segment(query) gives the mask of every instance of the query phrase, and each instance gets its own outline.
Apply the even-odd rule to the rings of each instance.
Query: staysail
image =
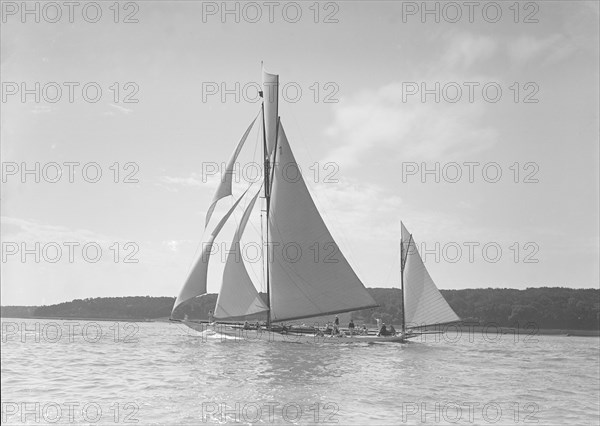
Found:
[[[268,308],[259,295],[244,265],[240,241],[256,201],[260,193],[260,189],[247,206],[235,235],[233,239],[231,248],[227,257],[221,288],[217,299],[214,317],[219,319],[244,316],[267,311]]]
[[[202,243],[202,252],[193,267],[186,281],[177,298],[173,307],[172,312],[181,304],[188,300],[207,292],[207,283],[208,265],[212,248],[215,239],[248,190],[248,188],[238,199],[209,235],[207,241]]]
[[[270,237],[271,263],[270,267],[271,279],[270,301],[272,321],[282,321],[376,307],[377,305],[351,267],[337,246],[319,213],[304,182],[282,126],[279,124],[275,170],[270,202],[269,231]]]
[[[460,319],[452,309],[441,294],[427,271],[419,253],[416,244],[408,231],[402,223],[401,228],[403,251],[407,257],[404,272],[404,299],[405,319],[407,327],[420,327],[428,325],[439,324],[460,321]]]
[[[224,174],[214,195],[210,206],[207,212],[205,223],[205,227],[208,226],[210,219],[218,201],[232,194],[232,188],[233,172],[235,167],[235,163],[240,152],[255,122],[257,117],[255,117],[248,127],[238,144],[229,161],[227,164]]]

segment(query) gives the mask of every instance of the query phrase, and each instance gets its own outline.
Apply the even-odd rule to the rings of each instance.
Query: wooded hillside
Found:
[[[442,294],[463,321],[510,327],[517,323],[535,322],[539,328],[562,328],[588,330],[598,330],[600,319],[600,289],[579,289],[542,287],[523,290],[509,289],[481,289],[441,290]],[[79,318],[102,319],[153,319],[169,317],[175,299],[171,297],[124,297],[80,299],[54,305],[37,307],[2,307],[2,316]],[[399,324],[401,317],[401,306],[400,289],[370,288],[369,292],[381,307],[344,314],[361,323],[374,324],[377,317],[387,323]],[[194,300],[177,311],[175,317],[182,318],[187,314],[190,319],[207,319],[209,310],[214,310],[217,294],[210,294]],[[304,322],[324,322],[332,318],[314,318]],[[255,319],[264,319],[264,315],[257,315]]]

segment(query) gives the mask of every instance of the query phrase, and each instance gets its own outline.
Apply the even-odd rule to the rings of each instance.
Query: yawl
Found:
[[[175,302],[171,316],[183,303],[207,293],[208,268],[214,241],[243,199],[248,197],[249,188],[233,202],[232,206],[207,233],[216,205],[222,199],[232,196],[232,179],[235,163],[253,126],[259,121],[262,139],[264,167],[261,186],[248,202],[232,241],[231,247],[238,247],[252,211],[261,192],[265,200],[266,218],[266,303],[259,294],[242,260],[231,250],[226,259],[213,319],[222,321],[262,313],[266,315],[266,325],[243,330],[238,326],[212,323],[213,331],[254,340],[315,341],[333,342],[402,341],[416,334],[412,330],[419,327],[454,322],[460,320],[438,290],[426,269],[410,233],[401,224],[401,250],[402,324],[401,331],[393,336],[356,335],[345,338],[325,337],[319,327],[285,329],[275,324],[313,317],[373,308],[378,306],[335,243],[310,194],[296,162],[278,113],[279,76],[263,71],[262,109],[246,130],[229,161],[206,215],[205,226],[206,241]],[[327,259],[313,256],[314,246],[321,248],[334,247],[333,254],[329,249]],[[198,331],[206,331],[206,324],[184,320],[185,324]],[[291,259],[281,248],[291,246],[301,255]]]

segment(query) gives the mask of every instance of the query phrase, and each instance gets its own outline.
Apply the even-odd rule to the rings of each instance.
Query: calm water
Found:
[[[37,424],[41,423],[150,424],[252,423],[267,424],[470,424],[599,424],[599,339],[555,336],[456,334],[442,338],[433,336],[408,344],[338,345],[222,341],[213,337],[202,337],[181,325],[164,323],[125,323],[2,319],[2,422],[10,424]]]

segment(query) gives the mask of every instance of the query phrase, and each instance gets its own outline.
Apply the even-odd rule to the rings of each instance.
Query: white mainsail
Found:
[[[267,311],[268,308],[259,295],[248,273],[243,261],[241,254],[240,241],[256,201],[260,193],[260,189],[247,206],[232,242],[231,248],[227,257],[225,267],[223,273],[222,285],[217,299],[214,317],[220,319],[244,316]]]
[[[270,295],[271,318],[274,322],[356,310],[378,306],[351,267],[335,243],[312,199],[291,150],[283,128],[280,123],[276,151],[276,159],[270,204],[269,228],[271,251],[272,255],[270,269],[271,284]]]
[[[226,167],[225,172],[214,195],[210,206],[207,212],[205,223],[205,227],[208,226],[210,219],[218,201],[232,194],[232,188],[233,172],[235,167],[235,163],[240,152],[256,120],[257,116],[250,124],[239,142]]]
[[[427,271],[419,253],[415,242],[408,231],[402,223],[401,226],[401,235],[404,255],[406,256],[406,262],[404,270],[404,299],[405,319],[407,327],[420,327],[428,325],[439,324],[460,321],[460,319],[452,309],[441,294]]]
[[[181,304],[188,300],[207,292],[207,280],[208,266],[212,249],[215,239],[237,206],[248,190],[246,190],[237,200],[213,230],[206,241],[202,243],[202,250],[190,273],[173,306],[172,313]]]

